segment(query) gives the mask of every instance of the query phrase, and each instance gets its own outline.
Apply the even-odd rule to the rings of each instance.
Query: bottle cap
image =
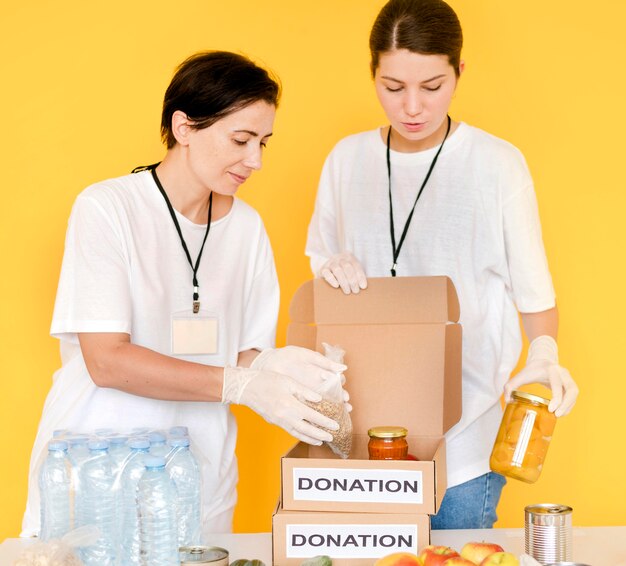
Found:
[[[368,429],[368,434],[370,437],[381,438],[400,438],[404,437],[408,434],[408,430],[406,428],[398,426],[380,426]]]
[[[117,446],[124,445],[128,442],[128,437],[124,435],[115,435],[108,438],[109,441],[112,446],[114,445]]]
[[[146,469],[156,469],[165,467],[165,458],[158,456],[149,456],[145,458],[144,462]]]
[[[51,440],[48,444],[48,450],[51,451],[65,451],[68,449],[68,445],[66,441],[62,440],[58,440],[54,439],[56,440]]]
[[[169,429],[169,434],[172,436],[188,436],[189,432],[187,426],[174,426]]]
[[[112,435],[115,433],[114,429],[110,428],[100,428],[95,430],[95,435],[98,436],[103,436],[107,437]]]
[[[150,443],[148,439],[144,437],[136,437],[130,439],[129,444],[130,449],[149,449]]]
[[[539,396],[521,391],[513,391],[511,395],[513,399],[522,399],[530,402],[536,404],[548,406],[550,402],[550,400]]]
[[[89,439],[88,446],[90,450],[108,450],[109,446],[109,440],[102,438]]]
[[[154,431],[149,433],[148,437],[152,445],[153,444],[158,444],[165,443],[166,438],[164,434],[160,432],[156,431]]]
[[[190,441],[189,437],[185,436],[182,436],[178,437],[174,437],[169,439],[169,446],[174,447],[186,447],[190,446]]]

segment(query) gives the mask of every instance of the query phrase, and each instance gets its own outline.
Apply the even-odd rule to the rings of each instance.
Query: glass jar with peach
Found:
[[[539,478],[554,429],[556,421],[555,415],[548,411],[549,400],[526,392],[513,391],[511,400],[506,407],[490,458],[490,466],[493,471],[529,483],[533,483]]]

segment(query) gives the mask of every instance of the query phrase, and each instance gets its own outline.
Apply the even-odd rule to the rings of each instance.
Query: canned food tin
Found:
[[[577,562],[557,562],[545,565],[546,566],[590,566],[590,565]]]
[[[228,551],[220,547],[198,546],[179,547],[180,566],[190,566],[200,564],[210,564],[213,566],[228,566],[229,562],[229,555]]]
[[[544,565],[572,560],[572,508],[568,506],[548,503],[526,506],[525,511],[525,552]]]

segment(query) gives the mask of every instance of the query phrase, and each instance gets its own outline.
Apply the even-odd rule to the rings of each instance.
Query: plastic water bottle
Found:
[[[179,558],[176,516],[176,489],[166,470],[164,457],[148,456],[145,460],[145,472],[139,481],[137,494],[139,514],[141,549],[140,553],[142,566],[179,566],[180,562]]]
[[[81,558],[86,566],[114,566],[116,558],[115,523],[115,499],[116,495],[113,489],[114,480],[112,463],[108,453],[109,443],[106,439],[99,438],[90,440],[88,444],[90,455],[82,464],[80,474],[80,504],[78,508],[78,526],[91,525],[98,527],[101,537],[92,545],[81,548]]]
[[[150,431],[150,429],[146,427],[135,427],[131,429],[130,434],[132,436],[141,436],[148,435]]]
[[[67,429],[55,429],[52,434],[52,438],[57,439],[65,439],[70,433],[71,432]]]
[[[89,449],[88,447],[89,437],[85,435],[74,435],[65,438],[69,445],[69,458],[73,466],[82,465],[82,462],[89,457]]]
[[[169,451],[166,440],[166,436],[161,432],[157,431],[153,431],[149,433],[148,437],[150,441],[150,454],[155,456],[166,457]]]
[[[117,477],[123,463],[130,451],[128,444],[128,437],[121,435],[113,435],[108,438],[110,445],[109,454],[113,464],[113,472],[115,477]]]
[[[115,430],[112,428],[99,428],[94,431],[95,436],[108,439],[108,437],[115,434]]]
[[[52,539],[60,538],[71,530],[71,510],[70,495],[71,479],[70,464],[67,456],[68,444],[62,440],[51,440],[48,445],[48,455],[41,467],[39,478],[39,484],[41,504],[41,523],[40,538],[46,541]]]
[[[171,450],[167,460],[167,469],[170,476],[176,485],[178,518],[179,546],[191,546],[201,544],[201,493],[199,465],[190,450],[190,441],[188,437],[172,437],[169,442]]]
[[[184,426],[174,426],[170,428],[168,432],[171,437],[188,436],[189,436],[189,434],[188,427]]]
[[[138,484],[145,471],[145,458],[149,455],[150,441],[146,438],[130,438],[129,443],[130,453],[122,468],[120,477],[121,491],[121,509],[119,558],[121,566],[140,566],[140,545],[139,520],[137,496]]]

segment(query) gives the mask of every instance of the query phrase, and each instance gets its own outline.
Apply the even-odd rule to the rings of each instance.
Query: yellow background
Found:
[[[240,195],[260,211],[273,243],[282,291],[278,344],[284,345],[287,305],[296,287],[310,276],[303,248],[322,162],[336,141],[347,134],[385,124],[375,97],[368,71],[368,30],[384,0],[320,0],[313,2],[239,0],[127,1],[87,2],[83,0],[21,2],[5,0],[0,21],[2,140],[1,217],[2,275],[0,283],[1,316],[0,475],[0,538],[18,535],[25,498],[29,456],[43,402],[59,362],[58,343],[48,336],[69,211],[76,194],[92,182],[129,172],[135,165],[156,162],[164,152],[159,140],[160,105],[175,66],[192,52],[205,49],[239,50],[274,69],[284,84],[284,96],[262,172],[255,174]],[[624,248],[626,244],[625,117],[626,1],[598,0],[592,3],[560,0],[451,0],[464,25],[466,69],[451,110],[453,117],[483,128],[514,143],[524,152],[535,178],[546,247],[561,310],[560,358],[581,386],[581,397],[573,414],[559,421],[542,479],[532,486],[511,481],[499,505],[500,526],[522,526],[524,504],[553,501],[573,505],[575,525],[626,525],[626,443],[623,435],[626,393],[624,374]],[[245,409],[236,408],[239,423],[240,485],[235,527],[238,532],[271,530],[271,513],[279,491],[279,457],[293,439]]]

